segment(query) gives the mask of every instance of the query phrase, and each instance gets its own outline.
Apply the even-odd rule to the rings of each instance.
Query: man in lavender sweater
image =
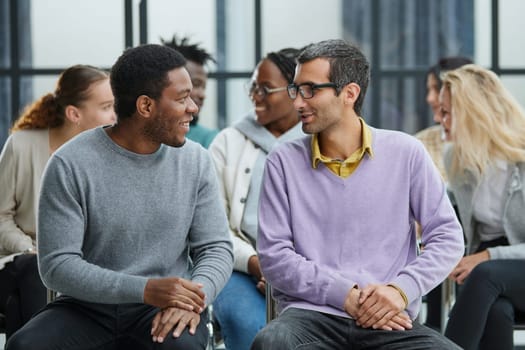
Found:
[[[38,230],[38,256],[40,273],[45,285],[63,295],[46,307],[10,338],[6,349],[168,349],[172,350],[205,349],[208,337],[205,306],[210,304],[229,278],[232,270],[233,256],[226,216],[219,195],[217,182],[210,156],[200,145],[185,139],[196,105],[190,97],[192,85],[183,56],[173,49],[158,45],[146,45],[126,50],[112,68],[111,83],[115,98],[118,123],[113,126],[95,129],[81,134],[55,152],[45,170],[39,205]]]
[[[445,279],[462,256],[464,248],[462,230],[447,196],[444,183],[420,141],[403,133],[372,128],[359,116],[369,80],[369,64],[359,49],[340,40],[329,40],[310,45],[300,54],[293,84],[288,86],[288,92],[301,119],[303,131],[311,136],[284,144],[268,156],[259,204],[259,230],[257,247],[264,276],[272,286],[280,314],[257,335],[251,349],[346,349],[354,347],[400,349],[456,349],[455,345],[436,332],[418,323],[415,319],[419,311],[421,297]],[[424,249],[418,256],[415,228],[416,220],[421,224]]]

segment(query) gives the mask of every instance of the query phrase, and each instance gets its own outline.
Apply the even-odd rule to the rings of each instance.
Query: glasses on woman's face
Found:
[[[319,89],[326,88],[332,88],[337,89],[337,85],[334,83],[326,83],[316,84],[309,82],[305,83],[299,84],[292,84],[288,85],[287,90],[289,96],[292,100],[296,99],[298,92],[303,99],[310,99],[315,95],[315,91]]]
[[[278,92],[287,90],[287,86],[284,87],[270,88],[264,85],[261,86],[252,81],[251,81],[245,86],[247,86],[247,90],[249,98],[250,97],[255,97],[255,96],[261,99],[264,99],[267,95]]]

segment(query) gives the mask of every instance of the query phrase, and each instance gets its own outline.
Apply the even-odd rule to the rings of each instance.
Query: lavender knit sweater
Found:
[[[464,247],[462,230],[445,191],[445,186],[431,159],[420,142],[404,133],[371,128],[374,157],[366,155],[352,175],[345,179],[337,177],[322,164],[315,170],[311,165],[311,136],[282,145],[268,156],[259,207],[259,235],[257,247],[264,275],[271,284],[280,309],[291,307],[305,308],[348,317],[343,308],[345,297],[355,283],[361,288],[373,283],[392,283],[402,288],[408,297],[409,303],[407,310],[412,318],[416,318],[420,305],[420,298],[443,280],[462,257]],[[418,257],[414,220],[421,222],[424,251]]]

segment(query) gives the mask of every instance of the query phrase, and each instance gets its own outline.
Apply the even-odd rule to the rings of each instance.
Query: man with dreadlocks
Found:
[[[214,312],[226,345],[228,349],[243,350],[248,349],[257,332],[265,325],[265,280],[262,274],[255,246],[257,238],[257,209],[260,185],[266,156],[277,144],[303,136],[293,104],[286,91],[288,84],[292,84],[295,68],[295,57],[299,51],[293,49],[284,49],[266,55],[257,65],[248,86],[248,94],[254,106],[254,111],[232,126],[221,131],[211,144],[210,150],[219,178],[219,184],[229,222],[229,227],[234,243],[234,271],[229,281],[214,303]]]
[[[199,108],[199,111],[193,115],[193,119],[190,125],[190,129],[185,137],[200,144],[207,149],[218,132],[218,130],[205,127],[198,123],[199,119],[199,113],[203,106],[206,95],[205,91],[208,77],[206,67],[207,62],[215,62],[214,58],[204,49],[197,44],[192,44],[188,43],[189,38],[183,37],[179,43],[175,34],[171,41],[160,39],[163,44],[180,52],[187,60],[185,67],[189,74],[193,85],[193,89],[190,96]]]

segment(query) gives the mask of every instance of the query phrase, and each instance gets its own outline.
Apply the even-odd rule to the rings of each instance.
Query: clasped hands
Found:
[[[369,328],[387,330],[406,330],[412,328],[412,321],[409,316],[405,311],[405,303],[401,295],[397,289],[391,286],[383,285],[370,285],[362,289],[356,287],[351,289],[347,295],[344,305],[345,311],[356,320],[356,324],[364,328]]]
[[[202,289],[203,285],[181,278],[173,277],[175,278],[167,278],[149,279],[146,285],[144,293],[144,303],[157,307],[161,309],[155,316],[152,323],[151,335],[154,342],[162,343],[172,328],[173,330],[173,336],[176,337],[180,336],[186,327],[189,327],[189,333],[193,335],[200,321],[200,315],[206,306],[205,301],[205,295]]]

